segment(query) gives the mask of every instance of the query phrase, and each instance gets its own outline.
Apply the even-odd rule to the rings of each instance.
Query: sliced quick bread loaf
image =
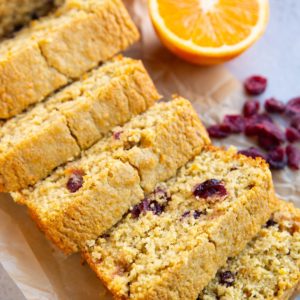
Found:
[[[84,246],[87,240],[94,239],[116,224],[129,209],[143,199],[145,193],[152,191],[157,183],[175,175],[176,170],[201,151],[202,147],[210,142],[206,131],[188,100],[178,98],[166,103],[158,103],[143,114],[136,117],[122,127],[115,129],[112,136],[102,140],[86,151],[82,158],[57,169],[51,176],[38,183],[32,188],[24,190],[19,193],[11,193],[16,201],[27,205],[31,214],[48,237],[59,247],[67,253],[77,251]]]
[[[74,83],[51,97],[45,102],[39,104],[32,109],[7,121],[0,129],[0,192],[15,191],[33,184],[50,174],[53,169],[79,155],[80,151],[86,149],[106,135],[114,126],[122,125],[134,116],[143,112],[153,105],[159,96],[151,80],[141,62],[133,59],[118,57],[83,77],[80,81]]]
[[[11,34],[14,30],[23,25],[27,23],[34,18],[44,15],[53,9],[57,1],[47,0],[0,0],[0,37],[2,37]],[[58,2],[62,2],[61,0]]]
[[[8,118],[19,113],[31,104],[41,101],[47,96],[70,81],[78,78],[87,71],[98,65],[102,61],[107,60],[118,52],[125,49],[138,39],[139,35],[124,6],[120,0],[67,0],[65,4],[52,15],[32,22],[31,26],[19,32],[14,38],[7,40],[0,44],[0,118]]]
[[[254,160],[238,154],[233,150],[226,151],[208,146],[196,158],[180,169],[176,177],[164,183],[157,186],[155,192],[149,195],[141,202],[132,208],[121,221],[94,241],[89,241],[84,255],[90,265],[117,299],[168,299],[177,300],[196,299],[199,293],[211,280],[220,266],[224,265],[228,257],[235,255],[244,248],[270,216],[273,205],[274,194],[271,176],[268,166],[262,159]]]
[[[229,259],[224,267],[219,270],[216,276],[198,297],[198,300],[241,300],[245,299],[270,300],[288,300],[296,289],[300,281],[300,210],[295,208],[292,204],[283,201],[279,201],[276,211],[264,226],[258,234],[238,256]]]

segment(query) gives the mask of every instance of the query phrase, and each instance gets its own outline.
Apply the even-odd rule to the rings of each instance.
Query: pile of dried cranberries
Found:
[[[288,165],[291,169],[298,170],[300,167],[300,148],[293,144],[300,141],[300,96],[287,102],[286,104],[274,98],[267,99],[264,104],[264,112],[260,112],[260,102],[255,99],[249,99],[244,105],[242,115],[226,115],[221,124],[217,124],[209,127],[208,131],[211,138],[225,138],[231,134],[243,133],[248,136],[255,137],[260,148],[252,147],[238,152],[251,157],[262,157],[267,161],[272,169],[282,169]],[[261,76],[256,75],[248,78],[244,83],[244,87],[247,94],[253,96],[257,96],[263,93],[267,86],[267,79]],[[288,124],[284,130],[272,119],[272,114],[276,114],[285,119]]]

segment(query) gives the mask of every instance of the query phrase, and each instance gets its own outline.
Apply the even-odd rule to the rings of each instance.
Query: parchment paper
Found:
[[[66,257],[60,253],[47,241],[27,215],[25,208],[14,204],[9,195],[1,194],[0,199],[0,262],[28,300],[60,299],[65,300],[101,299],[106,300],[113,299],[86,265],[81,263],[80,255],[74,255],[70,257]],[[175,93],[179,94],[191,100],[202,120],[208,125],[220,120],[224,114],[233,113],[239,113],[245,98],[240,83],[234,79],[232,75],[227,72],[224,66],[205,68],[193,66],[178,59],[164,49],[156,37],[146,11],[146,0],[128,0],[126,4],[141,32],[142,40],[126,54],[143,60],[160,92],[167,97]],[[293,201],[300,207],[300,173],[287,169],[281,172],[273,172],[277,194],[287,201]],[[216,144],[227,145],[231,144],[241,147],[251,146],[251,141],[246,139],[241,135],[237,135]]]

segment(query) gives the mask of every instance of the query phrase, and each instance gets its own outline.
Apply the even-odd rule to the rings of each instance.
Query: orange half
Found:
[[[180,57],[191,62],[205,65],[219,63],[226,61],[240,54],[252,45],[264,32],[268,21],[269,11],[269,4],[268,0],[149,0],[149,8],[152,21],[156,31],[162,42],[173,52]]]

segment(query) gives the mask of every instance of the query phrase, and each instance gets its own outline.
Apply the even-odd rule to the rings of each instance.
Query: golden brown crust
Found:
[[[125,71],[114,78],[103,89],[99,88],[97,92],[97,101],[88,97],[75,106],[71,103],[67,103],[61,110],[68,120],[68,124],[72,133],[76,137],[81,149],[87,149],[103,136],[106,135],[109,130],[115,126],[122,125],[133,117],[145,111],[155,103],[160,97],[155,88],[153,83],[143,65],[140,61],[133,60],[131,65],[128,66]]]
[[[40,230],[45,233],[47,239],[50,241],[54,244],[59,246],[58,248],[66,254],[71,254],[74,252],[70,249],[76,248],[77,244],[71,244],[69,240],[68,242],[68,246],[66,248],[66,244],[64,241],[64,236],[59,234],[56,230],[52,231],[51,227],[50,227],[41,220],[40,216],[36,210],[31,208],[32,207],[28,207],[28,211],[30,216]],[[17,200],[19,204],[26,204],[26,199],[21,197]]]
[[[86,250],[82,250],[81,254],[83,259],[84,259],[92,270],[101,281],[104,285],[104,286],[108,287],[110,282],[110,280],[104,276],[103,275],[102,273],[98,272],[97,267],[97,266],[94,262],[91,256]],[[121,296],[120,297],[115,294],[113,294],[113,298],[117,300],[125,300],[127,299]]]
[[[79,77],[85,72],[98,65],[99,62],[106,60],[120,51],[124,50],[138,39],[139,35],[124,6],[120,0],[90,1],[76,1],[76,6],[70,5],[75,1],[70,0],[61,8],[57,14],[49,17],[49,24],[55,19],[56,25],[51,30],[47,30],[47,21],[37,21],[33,23],[32,27],[20,33],[20,36],[9,42],[9,47],[2,46],[2,57],[0,63],[0,83],[2,87],[0,91],[0,118],[9,118],[19,113],[31,104],[41,101],[52,92],[65,85],[69,81]],[[10,51],[12,46],[15,51]]]
[[[48,66],[47,62],[41,53],[37,43],[28,41],[28,43],[24,44],[22,49],[17,54],[4,60],[0,59],[0,118],[8,118],[14,116],[28,106],[41,100],[53,91],[66,84],[68,81],[67,77]]]
[[[183,236],[187,239],[183,247],[182,253],[174,254],[176,263],[170,262],[170,267],[164,266],[158,267],[159,273],[143,272],[147,267],[151,268],[163,261],[164,256],[158,255],[158,262],[149,258],[147,265],[143,263],[152,252],[145,249],[157,249],[157,252],[162,247],[160,239],[155,242],[158,236],[165,237],[166,250],[168,248],[167,234],[160,223],[165,224],[176,222],[177,218],[171,212],[168,220],[168,211],[175,210],[176,206],[170,207],[165,216],[155,218],[150,216],[141,217],[140,224],[128,217],[108,232],[107,245],[105,236],[97,246],[97,242],[90,247],[98,250],[82,253],[97,275],[111,291],[117,299],[173,299],[196,299],[200,290],[204,288],[213,277],[219,267],[225,264],[227,257],[235,255],[245,247],[247,242],[257,233],[270,216],[274,205],[275,198],[270,171],[267,164],[262,160],[256,160],[243,156],[238,155],[233,151],[224,151],[212,146],[205,146],[198,158],[191,162],[178,173],[177,178],[171,180],[167,186],[174,191],[174,200],[170,200],[169,206],[174,202],[179,201],[177,209],[185,210],[181,206],[189,200],[189,185],[194,186],[194,181],[197,176],[197,170],[206,170],[206,165],[202,168],[203,159],[208,152],[215,153],[216,158],[221,158],[225,166],[236,162],[239,166],[244,165],[246,169],[254,168],[249,182],[250,186],[246,186],[243,194],[232,203],[230,208],[222,210],[218,209],[213,220],[202,233],[198,234],[193,238],[189,233],[189,229],[185,228]],[[114,279],[114,267],[118,268],[118,257],[128,257],[128,275],[126,270],[118,279]],[[145,230],[145,246],[141,246],[141,255],[137,258],[138,247],[134,246],[138,243],[143,226],[149,226],[153,235],[153,241]],[[129,241],[124,243],[117,238],[127,234],[129,239],[131,234],[125,230],[131,230],[136,236],[132,235],[132,247]],[[235,175],[229,175],[228,180],[235,186]],[[126,295],[124,285],[130,286],[130,293]],[[200,239],[196,246],[192,246],[195,238]],[[176,236],[173,231],[170,235],[171,239]],[[127,282],[126,276],[132,276],[131,280]],[[112,254],[116,259],[108,259]],[[95,255],[100,254],[98,262]],[[179,200],[183,195],[187,197],[182,200]],[[200,175],[206,178],[212,175]],[[257,183],[252,187],[252,181]],[[164,217],[166,221],[159,220]],[[210,163],[216,164],[215,160]],[[177,243],[181,242],[176,238]],[[120,247],[119,251],[115,247]]]
[[[80,0],[74,1],[67,1],[65,8],[67,12],[74,8],[79,9],[81,14],[76,18],[64,26],[62,30],[58,30],[52,33],[50,37],[42,39],[40,44],[42,53],[46,57],[48,64],[69,78],[77,78],[86,71],[98,65],[99,62],[106,60],[119,52],[124,50],[139,38],[139,34],[121,0],[98,1],[90,0],[88,2]],[[64,59],[62,60],[62,54]]]
[[[255,298],[262,299],[286,300],[290,298],[296,290],[300,280],[299,239],[300,227],[300,210],[290,203],[276,199],[274,202],[276,204],[269,222],[263,226],[254,238],[236,257],[232,257],[219,271],[218,274],[200,294],[198,299],[213,300],[217,298],[238,300]],[[235,276],[232,286],[226,286],[220,282],[220,274],[225,271],[229,272]]]
[[[113,60],[93,72],[86,80],[92,81],[93,77],[95,82],[92,88],[83,80],[74,84],[76,89],[81,84],[81,96],[77,97],[76,92],[73,99],[71,96],[68,102],[56,104],[51,110],[47,109],[38,111],[40,107],[35,108],[14,119],[9,120],[9,124],[15,122],[15,127],[19,130],[20,125],[35,128],[33,134],[24,134],[22,138],[14,139],[21,134],[3,127],[1,134],[6,130],[5,139],[10,138],[11,142],[7,151],[3,151],[0,155],[0,192],[7,192],[15,191],[33,184],[50,174],[53,169],[79,155],[80,151],[86,149],[106,135],[114,126],[121,125],[136,115],[143,112],[153,105],[159,96],[151,80],[141,62],[125,58],[117,58],[115,64]],[[96,81],[108,75],[100,72],[107,67],[113,75],[107,83],[101,85]],[[56,98],[62,98],[67,97],[72,85],[66,89],[56,94]],[[34,122],[35,115],[44,116],[43,122],[38,125]],[[45,104],[46,108],[50,105],[54,98],[50,98]]]
[[[46,236],[50,237],[58,247],[66,253],[70,254],[78,251],[85,246],[85,241],[94,238],[105,231],[121,219],[124,213],[139,199],[143,198],[144,194],[141,188],[138,173],[130,164],[108,158],[104,163],[99,165],[101,171],[97,174],[102,183],[94,184],[97,186],[91,188],[87,195],[82,195],[73,199],[62,212],[47,220],[46,231]]]
[[[144,192],[152,190],[157,183],[175,175],[177,169],[200,151],[204,144],[209,142],[208,135],[189,102],[183,99],[176,99],[171,102],[158,104],[143,115],[136,117],[130,122],[120,129],[122,133],[119,140],[112,137],[93,146],[83,158],[55,172],[43,182],[39,183],[33,190],[24,191],[12,195],[17,202],[26,204],[37,221],[50,239],[54,241],[59,248],[68,253],[75,252],[84,247],[86,240],[93,239],[104,232],[121,219],[124,213],[144,197]],[[71,194],[67,192],[65,187],[68,176],[64,171],[73,167],[84,170],[85,174],[83,187],[77,193]],[[43,201],[56,196],[57,200],[53,207],[49,205],[45,213],[43,206]],[[152,127],[144,127],[143,119],[153,122]],[[55,206],[62,201],[62,207],[58,208]],[[103,145],[110,150],[103,151]],[[57,197],[63,197],[60,201]],[[96,171],[90,170],[95,167]],[[149,115],[148,119],[144,115]]]
[[[71,135],[64,116],[58,114],[51,116],[49,126],[41,128],[39,133],[29,137],[13,147],[0,158],[0,165],[1,191],[14,191],[26,186],[36,183],[39,179],[48,175],[51,170],[75,156],[79,155],[80,149],[73,137]]]

